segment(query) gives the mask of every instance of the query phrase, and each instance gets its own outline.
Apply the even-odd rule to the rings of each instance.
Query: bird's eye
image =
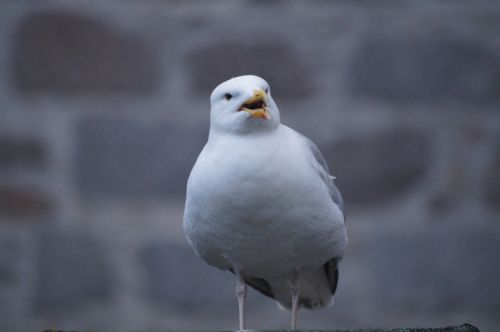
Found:
[[[233,96],[231,94],[227,93],[224,95],[224,97],[227,101],[228,100],[232,99]]]
[[[269,89],[267,86],[265,89],[265,93],[268,94],[269,93]]]

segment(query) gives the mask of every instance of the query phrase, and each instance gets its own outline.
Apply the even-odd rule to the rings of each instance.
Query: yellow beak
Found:
[[[240,111],[245,111],[249,113],[252,118],[258,118],[268,120],[271,118],[267,105],[267,95],[263,90],[255,89],[252,97],[245,101],[241,107],[240,106]]]

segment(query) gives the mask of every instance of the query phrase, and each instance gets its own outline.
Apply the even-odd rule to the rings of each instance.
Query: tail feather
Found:
[[[244,281],[253,288],[255,289],[264,295],[271,298],[275,298],[273,294],[272,290],[269,284],[265,279],[261,278],[254,277],[244,276]],[[235,274],[234,269],[229,267],[229,271],[234,274]]]
[[[329,284],[332,295],[335,294],[337,288],[339,276],[339,272],[338,265],[339,259],[335,258],[333,258],[324,265],[325,270]]]
[[[299,283],[301,289],[299,299],[299,307],[315,310],[329,306],[333,304],[333,296],[336,291],[339,277],[338,258],[333,258],[319,268],[315,269],[304,270],[299,273]],[[291,306],[291,295],[289,284],[289,280],[284,278],[274,279],[267,279],[244,276],[246,283],[264,295],[276,300],[280,309],[286,309],[290,310]]]

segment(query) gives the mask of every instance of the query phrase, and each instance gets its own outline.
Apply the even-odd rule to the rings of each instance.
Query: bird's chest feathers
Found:
[[[252,149],[249,151],[238,151],[220,161],[220,164],[212,179],[212,185],[214,190],[214,194],[223,194],[229,196],[228,198],[239,198],[240,203],[247,202],[248,204],[257,203],[262,203],[266,200],[271,199],[277,188],[286,185],[286,177],[281,174],[282,169],[276,166],[276,156],[270,153],[266,150],[257,152]],[[218,191],[219,187],[225,187],[224,191]]]
[[[213,213],[217,213],[218,208],[225,211],[233,209],[234,215],[240,215],[244,218],[252,217],[264,219],[277,217],[269,213],[281,213],[283,209],[287,209],[289,202],[294,201],[292,195],[299,179],[287,176],[291,168],[301,167],[294,160],[292,151],[285,149],[273,149],[272,142],[257,142],[233,145],[224,148],[224,155],[213,154],[209,156],[212,172],[204,178],[206,192],[204,194],[209,202]],[[274,207],[268,210],[270,206]]]

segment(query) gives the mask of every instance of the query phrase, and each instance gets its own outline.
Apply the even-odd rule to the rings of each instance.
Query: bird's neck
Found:
[[[273,135],[278,131],[280,127],[280,123],[279,123],[262,126],[263,125],[246,125],[241,127],[235,128],[217,128],[211,127],[209,133],[209,139],[217,139],[226,137],[241,138],[252,138]]]

